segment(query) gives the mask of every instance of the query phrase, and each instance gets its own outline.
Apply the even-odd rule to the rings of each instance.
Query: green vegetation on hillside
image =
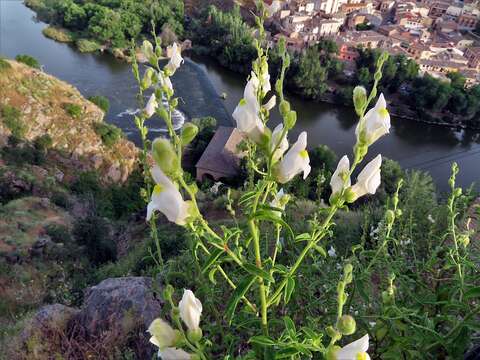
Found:
[[[91,96],[87,99],[97,105],[100,109],[102,109],[104,113],[108,113],[110,107],[110,103],[107,97],[99,95],[95,95],[97,96]]]
[[[9,105],[0,106],[0,112],[3,123],[10,131],[13,136],[17,138],[23,138],[26,132],[27,128],[22,119],[22,115],[19,109]]]
[[[148,0],[144,1],[124,0],[104,0],[93,2],[82,2],[71,0],[27,0],[26,4],[37,12],[39,17],[49,23],[69,30],[75,33],[75,37],[84,39],[76,43],[84,52],[97,50],[101,44],[114,48],[124,48],[128,46],[130,39],[138,39],[141,34],[149,34],[152,21],[157,25],[159,31],[166,24],[177,35],[183,35],[183,28],[184,6],[182,0]],[[65,36],[59,34],[58,31],[47,30],[48,36],[61,40],[68,40]],[[94,46],[95,42],[99,44]]]
[[[16,61],[23,63],[31,67],[38,69],[40,69],[40,64],[37,59],[29,55],[17,55],[15,58]]]
[[[112,147],[116,143],[123,137],[123,133],[121,129],[114,125],[102,122],[99,122],[94,125],[95,132],[100,136],[104,145],[108,147]]]
[[[72,34],[64,29],[52,26],[49,26],[42,30],[42,32],[45,36],[57,41],[60,42],[68,43],[73,41],[73,37]]]

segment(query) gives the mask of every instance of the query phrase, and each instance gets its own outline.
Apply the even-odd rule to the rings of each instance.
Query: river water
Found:
[[[111,105],[107,120],[122,128],[133,141],[138,142],[138,137],[133,124],[132,115],[137,108],[135,99],[136,85],[129,65],[106,54],[82,54],[69,45],[58,43],[43,36],[41,31],[47,25],[36,20],[33,12],[24,6],[20,0],[0,0],[0,55],[12,58],[19,54],[29,54],[38,59],[45,71],[76,86],[84,96],[103,95],[109,98]],[[463,187],[480,180],[480,133],[468,130],[459,130],[400,119],[392,119],[391,134],[383,138],[370,148],[371,158],[378,153],[398,161],[406,168],[415,168],[430,171],[440,190],[446,190],[451,163],[457,161],[460,167],[459,182]],[[196,57],[187,60],[186,64],[174,75],[173,82],[180,99],[180,112],[175,115],[178,126],[194,117],[214,116],[221,125],[232,125],[231,113],[242,95],[245,80],[237,74],[227,70],[208,58]],[[308,131],[309,145],[326,144],[339,155],[350,154],[353,143],[356,119],[352,109],[330,104],[309,102],[292,96],[289,100],[298,114],[297,131]],[[152,120],[149,126],[154,129],[152,135],[160,135],[164,129],[159,120]],[[278,113],[274,113],[271,121],[274,125],[280,121]],[[226,101],[220,100],[218,94],[227,93]],[[293,132],[291,140],[297,136]]]

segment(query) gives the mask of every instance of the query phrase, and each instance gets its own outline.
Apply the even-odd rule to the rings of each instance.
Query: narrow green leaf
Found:
[[[286,329],[292,341],[297,339],[296,328],[294,323],[292,319],[288,316],[284,316],[283,318],[285,326]]]
[[[213,250],[210,256],[207,260],[205,264],[202,269],[202,273],[205,274],[208,270],[218,259],[224,252],[223,250],[217,248]]]
[[[270,273],[263,269],[261,269],[254,265],[249,263],[245,263],[243,266],[246,271],[255,276],[261,277],[263,279],[270,282],[275,282],[274,278],[270,274]]]
[[[464,298],[466,299],[470,299],[480,297],[480,287],[476,287],[469,289],[466,293],[465,291]]]
[[[210,281],[215,285],[216,285],[215,274],[218,269],[216,268],[218,267],[215,267],[211,269],[208,275]]]
[[[251,338],[250,338],[249,342],[252,343],[259,344],[257,345],[272,346],[276,344],[276,343],[273,339],[267,336],[261,335],[257,336],[255,336]]]
[[[325,258],[327,257],[327,253],[323,247],[317,244],[315,244],[314,247],[314,249],[318,252]]]
[[[252,219],[267,221],[272,222],[281,226],[286,229],[290,234],[292,238],[295,238],[294,233],[290,226],[282,219],[274,214],[272,211],[265,210],[261,210],[256,212],[256,213],[252,215]]]
[[[285,304],[288,304],[290,300],[292,295],[295,288],[295,282],[294,278],[290,277],[288,277],[287,280],[287,282],[285,286],[284,294],[284,298]]]
[[[309,241],[311,239],[311,235],[308,233],[304,233],[297,235],[295,238],[295,242]]]
[[[253,284],[255,280],[256,276],[247,276],[242,280],[233,293],[232,297],[231,297],[226,309],[226,318],[229,325],[230,325],[234,315],[237,306],[241,298],[245,295],[248,290]]]

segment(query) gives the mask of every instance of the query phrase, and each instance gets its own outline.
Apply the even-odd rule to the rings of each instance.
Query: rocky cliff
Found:
[[[52,140],[52,148],[61,151],[72,166],[80,170],[97,170],[105,182],[124,182],[132,171],[137,159],[137,150],[134,144],[123,138],[108,146],[104,144],[101,137],[95,130],[97,125],[103,122],[104,112],[94,104],[84,98],[76,88],[41,71],[14,61],[8,61],[10,67],[3,68],[0,72],[0,109],[8,108],[18,112],[18,117],[9,123],[5,111],[0,112],[0,147],[6,144],[8,138],[12,133],[12,127],[18,132],[21,128],[22,136],[25,140],[34,140],[43,135],[48,134]]]

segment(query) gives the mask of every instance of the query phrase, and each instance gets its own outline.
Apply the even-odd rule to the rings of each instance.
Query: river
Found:
[[[109,98],[111,107],[106,120],[122,128],[132,141],[138,142],[138,136],[131,117],[136,108],[136,85],[129,65],[107,54],[82,54],[71,46],[45,38],[41,32],[46,25],[36,20],[35,14],[18,0],[0,0],[0,55],[12,58],[19,54],[29,54],[38,59],[45,71],[76,86],[84,96],[103,95]],[[480,180],[480,133],[469,130],[460,130],[400,119],[392,119],[391,135],[384,137],[370,148],[370,157],[380,153],[399,162],[404,168],[415,168],[429,171],[440,189],[444,191],[448,189],[447,183],[452,162],[457,161],[460,167],[459,182],[463,187]],[[216,117],[219,124],[228,125],[233,124],[230,115],[242,95],[245,80],[237,74],[227,70],[208,58],[196,57],[188,61],[174,76],[173,82],[180,99],[180,112],[175,115],[178,126],[190,118],[210,115]],[[336,105],[310,102],[294,97],[289,98],[298,114],[297,131],[307,130],[309,137],[309,145],[326,144],[339,155],[350,154],[355,137],[355,114],[351,109]],[[163,132],[164,128],[158,119],[150,122],[155,136]],[[279,113],[273,113],[272,124],[280,122]],[[225,102],[219,99],[221,93],[228,94]],[[298,132],[290,135],[293,141]]]

